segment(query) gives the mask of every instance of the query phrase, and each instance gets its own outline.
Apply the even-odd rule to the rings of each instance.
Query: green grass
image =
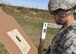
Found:
[[[24,18],[15,17],[16,21],[22,26],[32,26],[38,28],[40,28],[42,25],[43,21],[40,19],[29,18],[23,19]]]
[[[4,45],[1,43],[0,44],[0,54],[8,54],[8,52]]]

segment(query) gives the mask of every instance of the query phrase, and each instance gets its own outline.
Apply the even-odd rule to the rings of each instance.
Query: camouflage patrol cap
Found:
[[[76,0],[49,0],[48,7],[49,10],[52,11],[59,9],[67,10],[73,8],[76,4]]]

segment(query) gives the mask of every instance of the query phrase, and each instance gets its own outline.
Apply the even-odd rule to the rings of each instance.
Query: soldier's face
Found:
[[[63,19],[58,17],[60,16],[57,15],[53,15],[53,18],[56,24],[61,25],[63,25],[65,21],[64,17]]]
[[[67,17],[72,14],[72,10],[71,9],[69,10],[65,10],[60,9],[56,10],[52,12],[53,18],[56,23],[60,25],[65,25],[67,20]]]
[[[67,13],[63,10],[59,10],[61,9],[57,10],[54,12],[52,13],[54,13],[53,16],[55,22],[60,25],[63,25],[65,21],[65,13]]]

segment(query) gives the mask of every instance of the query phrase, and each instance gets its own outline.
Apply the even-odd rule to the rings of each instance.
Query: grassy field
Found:
[[[0,43],[0,54],[9,54],[9,53],[2,43]]]
[[[39,10],[26,8],[22,8],[12,7],[6,6],[2,6],[3,10],[8,14],[12,16],[13,16],[23,29],[25,32],[30,38],[34,43],[37,48],[38,48],[39,43],[40,39],[41,33],[43,22],[53,22],[49,13],[47,12],[49,11],[43,10]],[[47,33],[46,37],[47,35],[45,42],[44,47],[45,51],[46,49],[50,44],[52,39],[55,35],[57,31],[57,29],[49,28],[48,28]],[[0,44],[0,54],[3,54],[2,52],[6,51],[4,52],[8,51],[6,49],[5,51],[4,45]],[[4,49],[2,49],[3,46]],[[5,54],[7,53],[3,53]]]

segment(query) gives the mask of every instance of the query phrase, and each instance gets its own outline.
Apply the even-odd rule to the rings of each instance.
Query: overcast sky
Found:
[[[35,7],[33,8],[45,9],[49,9],[47,8],[48,4],[48,1],[50,0],[0,0],[1,1],[4,3],[13,5],[18,6],[30,7],[32,8]]]

